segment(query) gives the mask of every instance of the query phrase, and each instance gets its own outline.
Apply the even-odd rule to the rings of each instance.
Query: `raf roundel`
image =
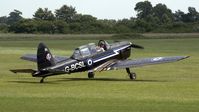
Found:
[[[47,48],[44,49],[46,53],[48,50]]]
[[[154,61],[158,61],[163,59],[163,57],[158,57],[151,59]]]
[[[49,62],[51,59],[51,55],[49,53],[46,55],[46,58]]]
[[[87,63],[90,67],[93,63],[94,62],[90,59],[89,60],[88,58]]]

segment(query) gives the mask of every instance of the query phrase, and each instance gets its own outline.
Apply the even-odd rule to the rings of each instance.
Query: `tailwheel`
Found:
[[[94,78],[94,75],[96,75],[92,72],[88,72],[88,78],[90,79]]]
[[[129,68],[126,68],[126,70],[128,74],[130,79],[132,80],[136,80],[136,73],[132,72],[131,73]]]
[[[44,81],[45,77],[42,77],[41,81],[40,79],[40,83],[44,83]]]

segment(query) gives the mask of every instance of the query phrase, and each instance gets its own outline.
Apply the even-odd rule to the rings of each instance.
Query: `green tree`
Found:
[[[177,22],[183,22],[184,21],[185,13],[183,11],[179,10],[175,12],[174,15],[174,20]]]
[[[21,15],[22,15],[22,12],[18,10],[13,10],[15,11],[11,12],[10,13],[7,19],[8,19],[7,23],[10,25],[14,24],[21,20],[22,19],[23,19]]]
[[[73,19],[73,22],[77,22],[84,23],[82,22],[86,23],[84,22],[90,23],[98,21],[97,20],[97,18],[90,15],[88,15],[76,14]]]
[[[54,30],[55,30],[54,33],[58,33],[59,35],[59,33],[64,34],[69,33],[69,26],[65,21],[61,20],[57,20],[53,22],[55,27]]]
[[[2,16],[1,18],[0,16],[0,24],[6,24],[8,19],[7,18],[6,16]]]
[[[73,22],[69,23],[70,24],[70,28],[72,32],[85,33],[94,33],[98,32],[101,33],[101,30],[102,32],[104,25],[103,27],[103,23],[102,25],[101,22],[97,20],[97,18],[90,15],[88,15],[76,14],[74,17]]]
[[[158,4],[153,8],[153,10],[154,16],[158,17],[161,22],[161,23],[165,23],[166,21],[169,22],[174,20],[174,17],[172,13],[171,9],[167,8],[168,7],[164,4],[160,4],[162,3]],[[165,20],[166,19],[168,20]]]
[[[138,19],[140,20],[137,20],[134,27],[136,30],[136,32],[143,32],[141,33],[145,32],[149,32],[152,31],[153,28],[151,24],[147,22],[143,19]]]
[[[43,8],[39,8],[35,13],[34,15],[33,15],[35,19],[46,20],[54,20],[55,18],[53,13],[49,10],[47,9],[49,8],[41,9]]]
[[[67,22],[68,23],[69,23],[73,21],[76,14],[77,13],[74,7],[65,5],[63,5],[59,10],[58,8],[55,12],[55,15],[58,20],[63,20]]]
[[[23,19],[14,24],[9,27],[9,31],[17,33],[33,33],[37,32],[37,24],[35,20],[29,19]]]
[[[171,18],[168,18],[170,17],[166,14],[163,14],[162,18],[162,22],[165,23],[171,23],[172,22]]]
[[[152,14],[153,10],[153,8],[151,2],[147,1],[143,1],[145,2],[141,2],[137,3],[135,8],[133,9],[138,12],[137,17],[140,19],[144,19],[148,16]]]
[[[55,32],[55,27],[53,23],[54,22],[43,20],[38,20],[36,21],[37,27],[37,32],[39,33],[50,34],[54,34]]]
[[[115,27],[116,29],[117,21],[115,20],[111,20],[106,19],[102,20],[98,20],[98,23],[101,25],[98,30],[100,30],[102,34],[103,33],[107,33],[107,34],[111,33],[115,33],[116,32]]]
[[[187,15],[188,19],[188,22],[197,22],[195,21],[199,20],[199,14],[195,8],[193,7],[188,7],[188,11],[189,11]]]

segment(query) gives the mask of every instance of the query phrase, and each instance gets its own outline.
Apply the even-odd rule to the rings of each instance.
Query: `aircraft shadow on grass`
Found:
[[[61,79],[50,81],[45,82],[44,84],[58,84],[60,82],[71,82],[75,81],[73,82],[81,81],[85,81],[89,82],[94,81],[100,81],[115,82],[122,82],[120,83],[125,82],[130,82],[134,83],[139,82],[146,82],[150,83],[161,82],[170,82],[166,80],[135,80],[133,81],[128,79],[124,79],[110,78],[97,78],[93,79],[83,78],[63,78]],[[14,83],[24,83],[37,84],[41,84],[36,81],[21,81],[17,80],[19,81],[9,81],[7,82]]]
[[[110,78],[97,78],[93,79],[83,78],[64,78],[61,80],[57,80],[60,81],[106,81],[111,82],[111,81],[115,82],[119,81],[117,82],[133,82],[131,83],[136,82],[166,82],[168,81],[158,80],[135,80],[133,81],[128,79],[124,79]]]

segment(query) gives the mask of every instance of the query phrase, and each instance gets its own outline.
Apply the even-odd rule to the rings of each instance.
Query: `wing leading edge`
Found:
[[[141,66],[153,65],[157,64],[168,63],[182,60],[190,57],[188,56],[172,56],[170,57],[158,57],[150,58],[146,58],[131,60],[118,61],[113,64],[109,66],[107,66],[104,68],[102,69],[105,70],[114,70],[128,68],[143,67]]]

